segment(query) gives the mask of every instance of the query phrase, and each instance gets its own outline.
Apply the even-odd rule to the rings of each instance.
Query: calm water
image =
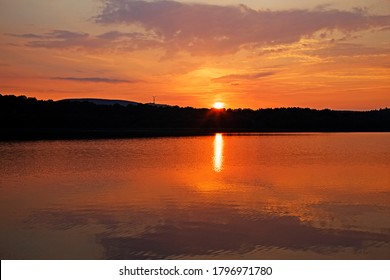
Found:
[[[0,259],[265,259],[390,259],[390,133],[376,134],[343,134],[216,135],[208,137],[73,141],[55,141],[0,143]]]

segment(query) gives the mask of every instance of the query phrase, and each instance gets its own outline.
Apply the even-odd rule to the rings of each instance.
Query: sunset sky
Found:
[[[156,96],[156,103],[197,107],[211,107],[214,102],[223,102],[229,108],[300,107],[362,110],[390,107],[390,0],[261,0],[205,0],[157,1],[113,0],[0,0],[0,93],[31,96],[39,99],[88,98],[122,99],[145,103],[152,101],[152,96]]]

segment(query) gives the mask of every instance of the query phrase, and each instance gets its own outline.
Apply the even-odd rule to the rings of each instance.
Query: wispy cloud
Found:
[[[61,40],[74,39],[85,38],[89,36],[87,33],[75,32],[73,32],[65,30],[51,30],[53,31],[41,34],[28,33],[24,34],[20,34],[6,33],[6,35],[16,37],[30,39],[54,39]]]
[[[94,50],[116,49],[124,51],[132,51],[138,49],[145,49],[157,46],[158,42],[153,34],[149,34],[137,32],[127,32],[111,31],[96,35],[95,36],[88,33],[82,33],[63,30],[53,30],[53,31],[41,34],[36,33],[16,34],[4,34],[6,35],[28,40],[25,44],[26,46],[36,48],[59,49],[70,49],[75,48],[79,49]]]
[[[227,75],[212,79],[212,81],[224,83],[229,83],[236,82],[242,80],[254,80],[269,76],[276,74],[276,72],[272,72],[271,71],[267,72],[263,72],[247,74],[237,74]]]
[[[116,79],[100,77],[53,77],[50,79],[55,80],[61,80],[77,82],[84,82],[103,83],[132,83],[139,82],[138,80],[134,80]]]
[[[99,39],[110,40],[115,40],[120,38],[124,38],[137,39],[145,39],[145,35],[143,33],[137,32],[130,32],[126,33],[117,31],[111,31],[104,33],[97,36],[95,37]]]

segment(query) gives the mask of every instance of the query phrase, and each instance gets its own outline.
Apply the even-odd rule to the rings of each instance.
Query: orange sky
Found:
[[[0,93],[32,96],[42,99],[58,100],[63,98],[92,97],[129,100],[140,102],[152,102],[152,96],[156,96],[156,102],[180,106],[211,107],[214,102],[220,101],[232,108],[286,107],[293,106],[320,108],[363,110],[390,107],[390,5],[388,0],[364,0],[358,1],[340,0],[330,5],[322,1],[292,1],[288,0],[270,1],[145,1],[123,0],[83,1],[15,0],[0,4]]]

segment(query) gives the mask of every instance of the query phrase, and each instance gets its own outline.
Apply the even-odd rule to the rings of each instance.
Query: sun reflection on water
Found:
[[[214,147],[213,164],[214,168],[213,168],[215,172],[221,172],[223,168],[223,138],[221,133],[216,133],[214,141]]]

